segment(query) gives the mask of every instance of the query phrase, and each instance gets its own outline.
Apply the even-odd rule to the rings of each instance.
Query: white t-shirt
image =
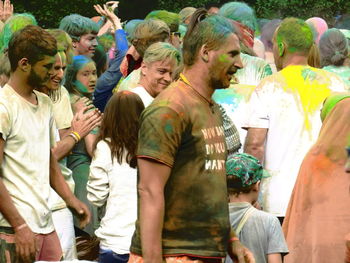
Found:
[[[248,131],[242,127],[246,127],[247,121],[249,117],[249,104],[250,98],[256,86],[266,77],[272,74],[270,66],[262,59],[257,57],[253,57],[246,54],[241,53],[241,57],[243,65],[243,68],[238,70],[235,76],[239,84],[231,84],[228,89],[223,89],[215,90],[213,97],[215,101],[223,106],[227,114],[236,126],[239,133],[242,145],[244,145],[247,132]]]
[[[2,165],[4,177],[3,181],[17,209],[33,232],[44,234],[52,232],[54,229],[51,217],[51,212],[48,206],[48,201],[50,189],[49,177],[50,157],[50,148],[54,146],[55,142],[55,127],[52,109],[52,104],[49,97],[37,91],[33,91],[37,98],[38,105],[32,104],[23,98],[12,89],[7,83],[0,91],[0,132],[5,141],[4,152],[4,157]],[[10,226],[1,213],[0,215],[0,226]]]
[[[70,128],[73,117],[73,113],[71,108],[70,97],[68,92],[65,87],[61,86],[60,89],[60,100],[53,102],[53,113],[55,120],[57,129],[56,134],[56,142],[61,140],[58,130],[63,129]],[[58,162],[63,176],[65,180],[70,188],[73,193],[75,185],[72,175],[72,171],[67,167],[66,162],[67,164],[66,158],[64,158]],[[49,206],[52,211],[62,209],[66,207],[64,200],[51,188],[50,196],[49,201]]]
[[[100,238],[100,247],[103,249],[110,249],[114,252],[120,254],[128,254],[131,243],[131,239],[135,229],[135,223],[137,216],[137,170],[132,168],[123,160],[123,164],[119,164],[118,160],[114,158],[112,163],[110,147],[105,141],[99,141],[93,158],[90,167],[90,173],[87,185],[87,198],[93,204],[100,207],[106,204],[106,210],[105,215],[102,219],[99,227],[95,232],[96,236]]]
[[[140,86],[137,87],[132,89],[131,92],[138,94],[142,101],[145,107],[145,108],[151,104],[154,99],[146,90],[144,87]]]
[[[346,85],[335,75],[326,71],[306,66],[289,66],[283,70],[268,77],[257,87],[255,96],[252,96],[250,101],[251,111],[251,116],[248,122],[248,127],[257,128],[268,128],[265,149],[264,167],[270,176],[262,179],[261,188],[262,203],[263,209],[277,216],[285,216],[286,211],[301,163],[307,152],[317,139],[322,124],[321,122],[320,113],[324,100],[329,96],[332,91],[343,92],[346,90]]]

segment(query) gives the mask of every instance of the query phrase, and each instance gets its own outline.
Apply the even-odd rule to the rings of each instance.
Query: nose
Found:
[[[90,42],[92,42],[92,46],[96,47],[98,44],[97,39],[95,38]]]
[[[171,72],[166,72],[168,73],[165,73],[163,77],[165,81],[170,82],[172,81],[172,76]]]
[[[235,62],[235,67],[237,67],[239,69],[243,68],[243,64],[241,58],[240,54],[239,56],[238,54],[237,59]]]

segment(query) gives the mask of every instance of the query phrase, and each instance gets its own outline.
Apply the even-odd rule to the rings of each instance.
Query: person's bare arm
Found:
[[[84,228],[90,221],[91,214],[86,205],[77,199],[71,191],[69,187],[65,181],[60,169],[57,161],[51,150],[50,159],[50,185],[57,193],[66,203],[68,208],[71,209],[74,214],[79,218],[81,227]]]
[[[141,243],[144,263],[162,263],[162,233],[164,214],[164,187],[170,175],[171,168],[162,163],[156,162],[150,159],[140,158],[138,160],[138,167],[140,175],[140,180],[138,186],[138,190],[140,198],[140,223]]]
[[[228,253],[231,259],[234,260],[239,263],[255,263],[254,255],[244,246],[242,244],[239,240],[234,230],[231,227],[230,235],[230,239],[228,245]]]
[[[0,175],[0,212],[14,229],[15,233],[16,253],[19,258],[20,262],[33,262],[35,259],[36,248],[35,245],[35,238],[34,234],[28,226],[27,226],[25,221],[16,208],[9,193],[4,185],[3,180],[2,170],[0,170],[1,174]],[[1,137],[0,133],[0,162],[2,165],[4,149],[5,141]]]
[[[265,151],[265,143],[268,129],[264,128],[249,128],[248,131],[244,147],[244,152],[252,155],[259,159],[261,163],[263,163]]]
[[[268,254],[268,263],[282,263],[282,257],[280,253],[276,253],[272,254]]]
[[[72,126],[68,130],[65,137],[60,137],[62,138],[56,145],[52,150],[54,155],[57,160],[61,160],[70,153],[76,142],[72,136],[68,135],[73,131],[77,132],[81,136],[79,137],[83,138],[88,135],[90,131],[100,124],[102,117],[101,113],[96,109],[86,113],[83,113],[90,108],[86,107],[81,109],[78,113],[76,113],[72,121]],[[61,136],[61,129],[60,131],[60,136]],[[68,129],[63,129],[66,130]],[[92,144],[91,147],[92,149]]]

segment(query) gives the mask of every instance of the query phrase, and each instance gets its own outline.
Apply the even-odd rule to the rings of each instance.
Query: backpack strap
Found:
[[[235,230],[236,235],[238,236],[246,222],[252,214],[254,212],[255,208],[253,206],[248,209],[247,210],[240,221],[236,229]]]

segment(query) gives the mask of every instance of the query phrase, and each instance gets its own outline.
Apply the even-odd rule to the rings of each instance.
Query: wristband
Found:
[[[14,228],[15,231],[18,231],[26,227],[27,227],[29,226],[25,223],[22,224]]]
[[[72,133],[68,135],[73,138],[75,142],[76,143],[80,142],[79,141],[75,134]]]
[[[229,243],[233,243],[235,241],[239,241],[239,238],[237,237],[232,237],[229,239]]]
[[[79,142],[81,139],[81,137],[78,132],[74,131],[72,131],[72,134],[74,134],[78,140]]]

